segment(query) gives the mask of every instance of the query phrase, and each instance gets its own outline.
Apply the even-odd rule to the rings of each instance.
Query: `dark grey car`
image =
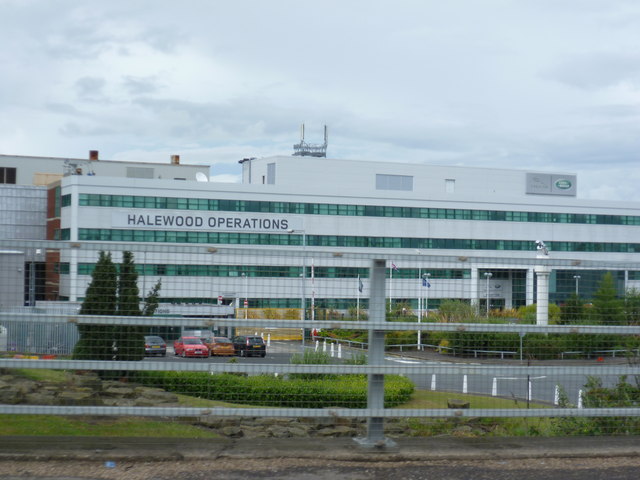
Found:
[[[157,355],[166,356],[166,343],[162,337],[158,336],[145,336],[145,356]]]
[[[232,338],[235,354],[243,357],[254,356],[266,357],[266,346],[262,337],[253,335],[243,335],[241,336],[236,336]]]

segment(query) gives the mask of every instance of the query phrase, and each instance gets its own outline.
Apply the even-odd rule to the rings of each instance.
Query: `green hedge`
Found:
[[[329,379],[290,379],[265,375],[253,376],[245,376],[226,373],[213,375],[199,372],[150,372],[145,371],[136,373],[136,380],[148,386],[152,386],[176,393],[214,400],[259,406],[284,407],[313,408],[340,407],[345,408],[366,408],[368,383],[366,375],[345,375]],[[414,389],[413,383],[405,377],[388,374],[385,378],[385,407],[390,408],[409,401]]]

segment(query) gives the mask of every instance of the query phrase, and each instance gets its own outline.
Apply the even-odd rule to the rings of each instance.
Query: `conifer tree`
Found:
[[[159,306],[159,292],[161,288],[161,280],[158,280],[156,284],[152,288],[147,295],[143,309],[142,316],[153,316],[155,312]]]
[[[91,275],[92,279],[88,288],[80,311],[80,315],[112,315],[116,312],[117,298],[117,270],[112,261],[111,254],[101,251],[96,265]],[[83,324],[79,326],[80,339],[76,345],[73,355],[74,359],[108,360],[112,358],[113,351],[115,327],[106,325],[89,325]]]
[[[117,306],[117,311],[114,313],[121,316],[141,316],[139,290],[137,285],[138,275],[135,266],[132,252],[128,251],[124,251],[122,257],[122,262],[119,267]],[[141,360],[144,356],[144,327],[132,325],[123,325],[118,328],[116,339],[116,352],[114,352],[114,359],[121,360]]]
[[[152,316],[158,307],[161,284],[160,279],[150,292],[142,312],[140,308],[140,298],[137,283],[138,277],[132,252],[123,251],[122,262],[118,269],[112,260],[111,254],[101,251],[95,267],[91,275],[92,279],[88,288],[80,311],[81,315],[128,316]],[[145,327],[130,325],[113,325],[84,324],[79,326],[80,338],[74,350],[74,359],[108,360],[141,360],[144,356],[144,341]]]
[[[607,272],[603,277],[597,290],[594,295],[592,314],[596,323],[607,325],[621,325],[625,323],[625,317],[623,305],[623,301],[617,297],[617,292],[613,276],[611,272]]]

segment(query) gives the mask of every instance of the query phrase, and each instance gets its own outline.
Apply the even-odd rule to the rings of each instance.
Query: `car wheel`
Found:
[[[262,352],[260,356],[263,358],[266,356],[266,352]]]

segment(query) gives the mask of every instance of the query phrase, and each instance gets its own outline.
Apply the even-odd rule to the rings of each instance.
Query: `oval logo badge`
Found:
[[[570,180],[564,179],[560,179],[555,182],[555,186],[560,189],[564,190],[569,189],[572,187],[572,183]]]

